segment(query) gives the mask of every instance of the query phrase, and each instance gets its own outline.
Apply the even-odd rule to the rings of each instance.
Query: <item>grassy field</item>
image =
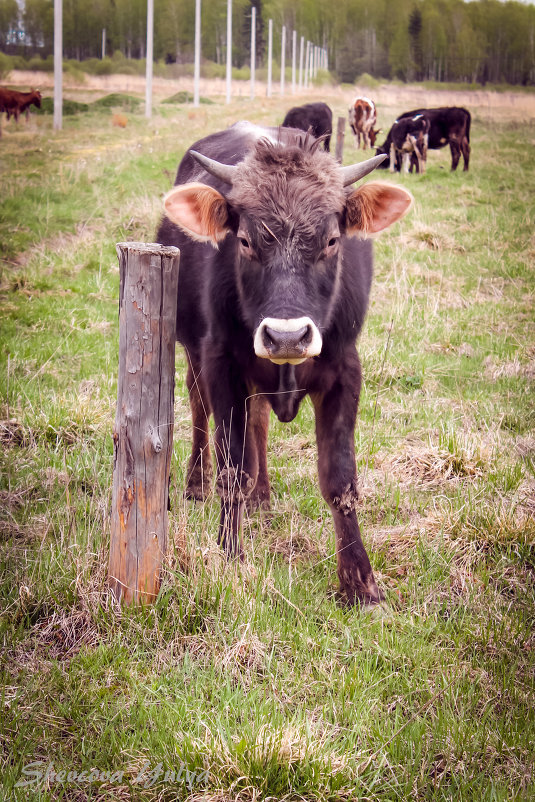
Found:
[[[332,520],[317,488],[312,406],[305,402],[295,422],[271,425],[269,462],[274,508],[245,522],[246,562],[241,569],[227,567],[215,543],[219,513],[216,498],[199,506],[182,497],[190,436],[183,355],[177,356],[175,449],[172,470],[171,546],[160,596],[153,608],[116,610],[106,594],[113,428],[118,356],[118,271],[115,242],[153,239],[164,192],[171,186],[180,156],[195,139],[241,118],[278,123],[285,112],[279,100],[235,101],[230,106],[158,104],[152,121],[128,111],[126,128],[112,126],[112,108],[65,118],[63,132],[53,133],[49,115],[5,127],[0,144],[0,427],[1,671],[0,762],[5,800],[181,800],[215,802],[266,800],[527,800],[535,798],[535,585],[535,208],[534,128],[529,123],[490,123],[490,105],[473,109],[471,170],[449,173],[449,152],[431,152],[425,176],[385,176],[411,189],[416,203],[406,219],[378,239],[371,306],[359,347],[365,380],[355,444],[361,484],[360,523],[376,577],[388,600],[381,616],[341,608],[335,599],[336,566]],[[378,108],[384,129],[402,108],[395,94]],[[363,158],[346,135],[345,162]],[[335,114],[345,114],[340,95],[332,95]]]

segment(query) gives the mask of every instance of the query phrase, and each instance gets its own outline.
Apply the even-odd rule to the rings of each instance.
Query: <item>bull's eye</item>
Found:
[[[338,238],[334,237],[329,240],[328,245],[329,247],[333,247],[336,243]]]
[[[249,249],[250,247],[250,245],[247,239],[243,237],[240,237],[239,239],[240,243],[244,248]]]

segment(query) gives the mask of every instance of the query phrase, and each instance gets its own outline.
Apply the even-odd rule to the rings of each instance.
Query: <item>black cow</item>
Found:
[[[355,510],[357,495],[354,432],[362,373],[355,343],[365,317],[372,275],[372,245],[364,236],[386,228],[406,213],[412,198],[403,188],[372,182],[354,190],[350,185],[376,167],[377,159],[343,168],[310,135],[285,128],[264,129],[242,122],[197,142],[180,163],[174,188],[164,197],[166,216],[160,224],[156,241],[181,248],[176,337],[185,348],[189,359],[188,379],[194,431],[193,448],[188,470],[188,495],[202,499],[209,482],[208,414],[214,414],[217,490],[222,500],[218,542],[229,556],[243,558],[241,525],[245,501],[256,505],[269,503],[266,451],[269,412],[272,408],[280,421],[293,421],[303,398],[309,393],[315,408],[319,482],[334,519],[341,596],[353,603],[376,604],[381,598],[360,534]]]
[[[449,144],[452,158],[451,171],[456,170],[462,152],[464,164],[464,171],[468,171],[470,154],[470,134],[471,116],[468,110],[458,107],[442,107],[433,109],[418,109],[406,112],[398,117],[394,125],[404,119],[411,118],[421,115],[429,122],[428,143],[428,149],[439,149]],[[376,149],[376,155],[389,154],[392,141],[392,128],[383,145]]]
[[[300,106],[294,107],[287,112],[283,122],[283,126],[302,130],[310,133],[317,138],[325,136],[324,143],[325,150],[330,151],[330,141],[332,133],[332,111],[326,103],[322,102],[315,102]]]

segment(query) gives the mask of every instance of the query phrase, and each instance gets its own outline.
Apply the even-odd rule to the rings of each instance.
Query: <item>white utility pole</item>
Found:
[[[147,0],[147,36],[146,59],[146,80],[145,103],[145,114],[146,118],[151,118],[152,114],[152,89],[153,67],[153,40],[154,18],[154,0]]]
[[[54,107],[53,124],[54,130],[60,130],[62,127],[62,0],[54,0]]]
[[[200,104],[200,69],[201,47],[201,0],[196,0],[195,9],[195,41],[194,64],[194,99],[193,103],[194,107],[198,107]]]
[[[267,90],[267,97],[272,97],[272,68],[273,46],[273,20],[269,18],[268,33],[268,67]]]
[[[226,102],[227,104],[231,102],[232,72],[232,0],[227,0],[227,43],[226,76]]]
[[[296,88],[296,62],[297,40],[297,32],[293,29],[292,36],[292,94],[295,94]]]
[[[281,97],[284,96],[285,72],[285,61],[286,39],[286,27],[282,25],[281,48],[281,68],[280,89]]]
[[[102,59],[104,59],[106,54],[106,30],[104,27],[102,30]]]
[[[256,7],[252,5],[251,10],[251,65],[250,69],[251,71],[251,78],[250,97],[252,101],[255,96],[255,80],[256,58]]]
[[[299,90],[301,90],[303,86],[303,69],[304,47],[304,36],[301,36],[300,41],[300,45],[299,68]]]

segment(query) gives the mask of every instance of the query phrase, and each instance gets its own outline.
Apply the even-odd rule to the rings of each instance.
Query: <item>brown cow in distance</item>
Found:
[[[399,186],[370,182],[358,188],[351,185],[374,169],[385,156],[342,168],[311,135],[289,128],[263,128],[243,121],[201,140],[187,151],[179,166],[174,188],[164,197],[165,216],[156,235],[156,242],[181,248],[177,309],[177,336],[189,359],[188,384],[195,436],[188,471],[188,495],[203,499],[210,484],[211,463],[208,418],[213,413],[215,425],[216,488],[221,500],[218,542],[228,557],[243,559],[242,526],[245,505],[266,504],[270,496],[266,452],[270,409],[283,422],[293,421],[305,396],[309,394],[315,411],[319,485],[334,520],[340,594],[348,602],[375,605],[382,599],[360,533],[356,511],[357,483],[354,435],[361,382],[361,367],[355,345],[366,315],[372,277],[372,241],[366,236],[383,230],[402,217],[411,205],[411,195]]]
[[[40,109],[42,97],[39,90],[33,89],[29,92],[22,92],[0,87],[0,112],[6,112],[8,121],[12,115],[18,123],[20,113],[25,112],[28,120],[29,115],[29,106],[34,105]]]
[[[375,146],[376,137],[380,133],[381,129],[374,130],[377,120],[377,116],[375,103],[367,97],[357,96],[353,101],[349,109],[349,123],[354,135],[356,148],[360,148],[361,136],[363,141],[363,149]]]

